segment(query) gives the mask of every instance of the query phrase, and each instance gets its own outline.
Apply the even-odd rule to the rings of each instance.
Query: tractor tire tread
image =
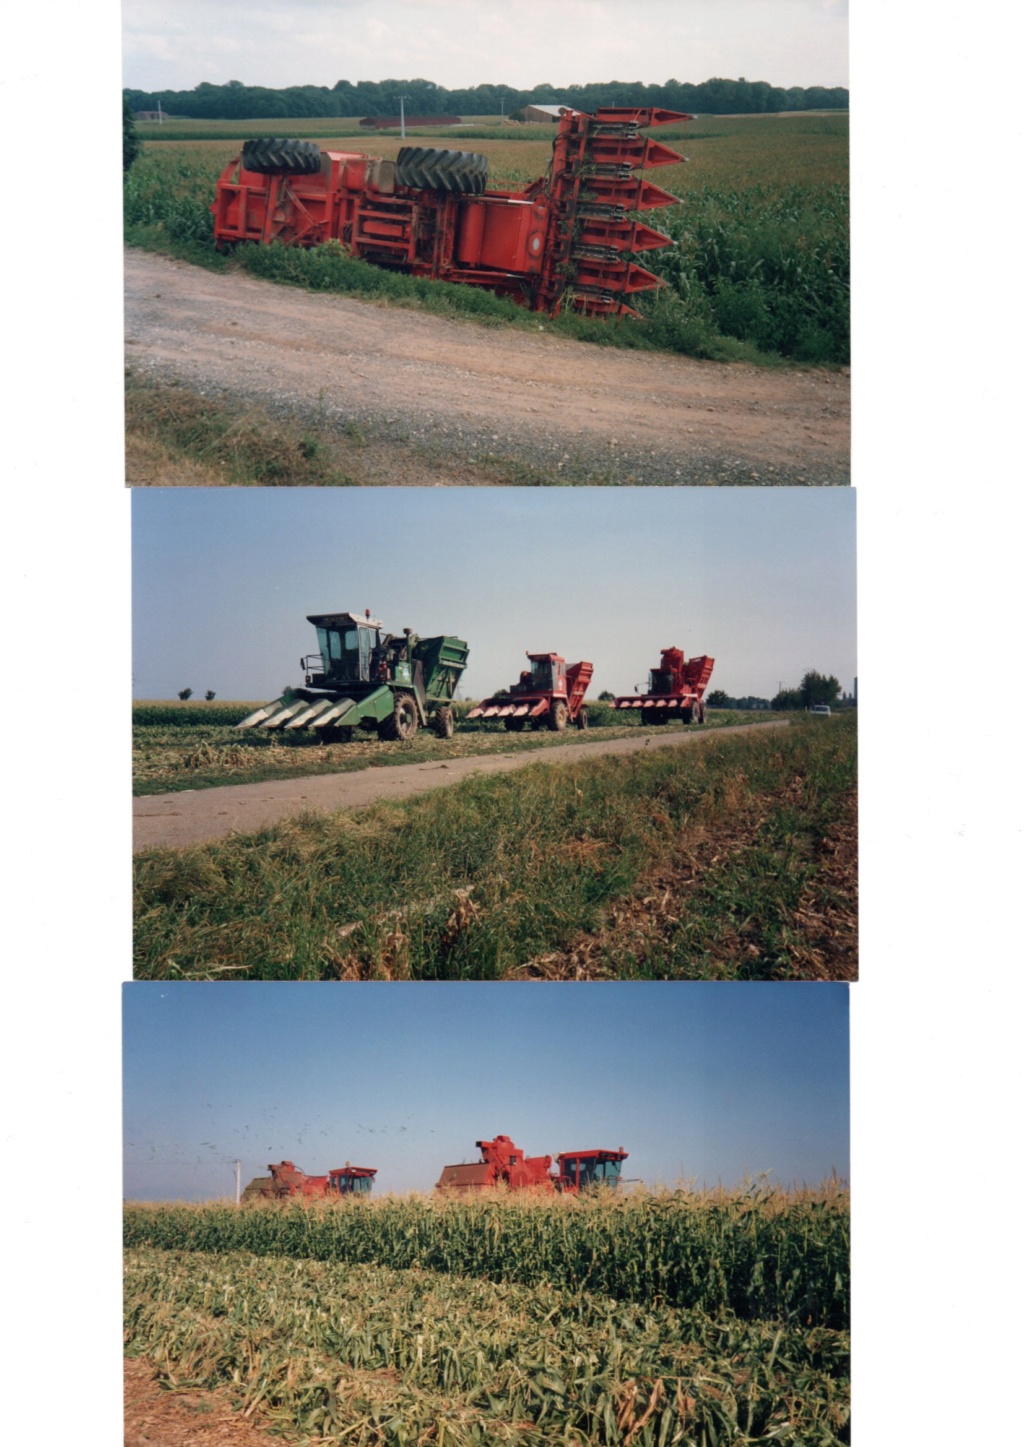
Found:
[[[435,148],[403,146],[399,151],[396,160],[396,181],[401,185],[414,189],[432,190],[467,195],[481,195],[486,188],[488,173],[488,158],[484,154]]]
[[[242,150],[242,169],[259,174],[282,174],[311,175],[317,173],[321,166],[321,149],[313,142],[288,138],[261,137],[246,141]]]

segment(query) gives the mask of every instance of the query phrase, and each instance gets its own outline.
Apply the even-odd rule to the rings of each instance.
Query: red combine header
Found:
[[[579,662],[567,667],[564,658],[554,653],[526,654],[532,668],[521,672],[519,680],[508,689],[482,701],[469,711],[466,718],[502,718],[507,731],[522,731],[529,723],[537,728],[546,727],[553,731],[564,731],[570,722],[580,729],[587,728],[587,712],[583,701],[593,673],[593,663]]]
[[[344,1167],[332,1169],[327,1176],[308,1176],[288,1160],[269,1165],[270,1177],[256,1178],[248,1184],[242,1195],[242,1202],[247,1203],[259,1199],[283,1201],[292,1197],[305,1200],[330,1199],[348,1195],[368,1195],[372,1188],[373,1179],[377,1173],[376,1168],[355,1167],[346,1162]]]
[[[493,1141],[476,1141],[482,1157],[480,1162],[445,1166],[435,1189],[444,1193],[463,1193],[504,1187],[512,1191],[532,1190],[546,1193],[559,1192],[576,1195],[581,1190],[599,1186],[618,1187],[622,1162],[629,1155],[625,1151],[591,1150],[562,1153],[557,1157],[558,1169],[552,1172],[552,1156],[526,1157],[507,1135],[498,1135]]]
[[[642,169],[682,162],[682,155],[640,134],[642,129],[692,119],[689,114],[655,108],[600,108],[591,115],[566,109],[560,121],[547,174],[519,190],[488,190],[488,160],[484,154],[403,145],[394,161],[346,151],[322,150],[313,142],[271,138],[249,140],[220,176],[213,205],[215,241],[222,247],[245,241],[312,246],[335,240],[352,256],[418,276],[485,287],[536,312],[555,315],[566,305],[590,316],[636,316],[626,298],[664,283],[630,259],[634,254],[674,244],[671,238],[640,223],[633,214],[676,204],[679,198],[643,179]]]
[[[628,695],[614,699],[612,707],[617,710],[640,709],[643,724],[664,724],[672,717],[681,718],[685,724],[706,722],[706,708],[703,697],[714,666],[714,658],[702,656],[685,661],[682,649],[672,647],[662,650],[660,667],[650,671],[648,693],[641,695]]]

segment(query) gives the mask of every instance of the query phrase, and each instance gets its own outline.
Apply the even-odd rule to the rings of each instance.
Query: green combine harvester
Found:
[[[279,699],[254,711],[234,727],[239,729],[310,730],[324,740],[350,739],[355,728],[377,733],[382,740],[410,740],[420,727],[430,727],[440,738],[450,738],[455,730],[451,701],[470,652],[464,640],[449,636],[420,638],[406,627],[400,635],[382,633],[382,623],[367,612],[362,617],[350,612],[308,616],[317,631],[319,652],[299,659],[305,674],[305,687],[286,691]]]

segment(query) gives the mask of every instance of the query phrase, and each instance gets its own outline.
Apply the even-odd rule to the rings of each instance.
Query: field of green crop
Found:
[[[465,1201],[406,1198],[322,1209],[127,1208],[125,1337],[128,1354],[145,1356],[168,1387],[227,1386],[239,1407],[292,1442],[386,1444],[515,1442],[720,1447],[787,1441],[818,1447],[849,1442],[849,1205],[846,1191],[835,1182],[816,1191],[540,1200],[507,1197]]]
[[[665,127],[654,134],[687,157],[687,163],[655,170],[650,179],[681,198],[681,205],[646,214],[643,219],[677,240],[679,248],[644,254],[642,264],[664,276],[670,288],[640,301],[649,325],[595,323],[572,315],[557,320],[556,331],[606,345],[661,348],[708,357],[838,364],[849,362],[849,282],[848,117],[842,113],[705,118],[684,129]],[[125,181],[125,232],[128,243],[167,251],[209,265],[227,265],[213,250],[209,206],[220,171],[247,135],[268,133],[266,123],[177,123],[141,129],[146,147]],[[273,246],[240,248],[233,262],[269,278],[320,289],[338,290],[507,325],[526,324],[521,310],[473,287],[447,285],[386,273],[326,248],[311,254]],[[488,154],[493,186],[514,187],[543,174],[550,156],[551,135],[542,127],[505,128],[484,124],[445,132],[427,131],[413,138],[431,145],[465,145]],[[314,135],[294,121],[276,129],[330,145],[345,137],[343,145],[392,158],[402,143],[398,136],[363,132],[347,121],[328,123]]]
[[[588,704],[589,729],[585,732],[572,728],[561,734],[540,730],[511,735],[496,721],[466,720],[471,702],[456,703],[457,731],[451,740],[440,740],[427,728],[407,742],[386,742],[358,730],[349,742],[321,743],[308,734],[250,731],[239,734],[232,726],[258,706],[256,702],[183,703],[168,701],[140,703],[133,705],[133,791],[138,795],[317,774],[357,771],[364,768],[436,761],[457,757],[587,743],[591,729],[602,729],[601,738],[627,737],[641,722],[634,713],[618,714],[603,703]],[[751,714],[733,710],[715,710],[703,730],[779,717],[770,713]]]
[[[839,715],[828,721],[796,720],[786,729],[722,736],[689,750],[654,750],[556,765],[539,763],[510,774],[471,779],[436,792],[363,810],[293,818],[258,832],[190,849],[142,851],[135,859],[135,977],[192,979],[853,978],[856,972],[856,718]]]

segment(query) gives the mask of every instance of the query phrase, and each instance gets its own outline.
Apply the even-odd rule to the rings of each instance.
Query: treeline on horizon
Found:
[[[764,82],[751,82],[742,78],[735,80],[716,78],[697,84],[668,80],[662,86],[613,81],[557,88],[546,82],[527,91],[490,83],[460,90],[449,90],[423,79],[349,82],[341,79],[333,86],[293,86],[280,89],[246,85],[234,79],[224,84],[202,83],[188,91],[145,91],[127,88],[124,92],[133,111],[161,110],[170,115],[196,120],[322,117],[362,117],[397,114],[400,97],[404,97],[406,115],[432,116],[454,113],[471,116],[512,113],[529,104],[563,104],[588,112],[603,106],[653,106],[702,114],[753,114],[849,108],[849,90],[844,87],[779,88]]]

